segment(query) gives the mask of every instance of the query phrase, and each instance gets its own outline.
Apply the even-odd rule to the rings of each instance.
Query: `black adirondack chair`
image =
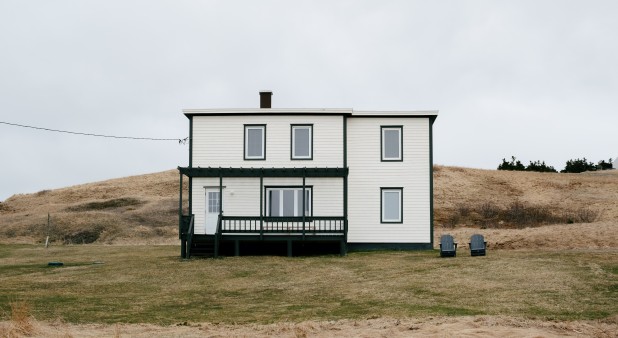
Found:
[[[482,235],[478,234],[474,234],[471,238],[469,244],[471,256],[484,256],[486,255],[486,251],[487,243]]]
[[[456,252],[457,244],[454,240],[452,236],[449,234],[445,234],[447,235],[442,235],[440,239],[440,256],[443,257],[454,257],[456,256]]]

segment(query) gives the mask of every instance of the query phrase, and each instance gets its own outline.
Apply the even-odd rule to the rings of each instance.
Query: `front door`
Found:
[[[219,214],[221,209],[220,202],[220,192],[219,188],[206,188],[206,207],[205,228],[206,234],[212,235],[216,233],[217,223]]]

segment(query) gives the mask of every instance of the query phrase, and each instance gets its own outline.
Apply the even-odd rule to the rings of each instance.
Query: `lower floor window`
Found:
[[[402,194],[403,188],[381,188],[381,223],[402,223],[402,205],[403,207]]]
[[[303,209],[305,216],[311,216],[311,187],[305,187],[305,196],[303,200],[303,187],[274,187],[272,188],[266,188],[266,200],[267,216],[274,217],[280,216],[289,217],[299,217],[303,215]]]

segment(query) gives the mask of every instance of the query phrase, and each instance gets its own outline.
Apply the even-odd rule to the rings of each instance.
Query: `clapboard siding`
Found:
[[[253,115],[237,116],[193,116],[193,167],[199,167],[339,167],[343,167],[343,115],[287,115],[283,116],[265,115]],[[313,160],[290,160],[291,140],[291,124],[313,124]],[[266,124],[266,160],[244,160],[244,124]]]
[[[420,117],[382,119],[378,118],[349,118],[347,125],[349,180],[348,219],[349,223],[348,242],[353,243],[430,243],[430,169],[429,118]],[[382,224],[380,211],[381,195],[380,187],[403,187],[403,224]],[[381,162],[381,125],[403,125],[403,162]]]
[[[235,216],[260,216],[260,178],[233,178],[223,178],[223,208],[224,215]],[[306,186],[313,186],[313,216],[343,216],[343,178],[306,178]],[[219,187],[219,178],[193,178],[193,213],[195,217],[195,234],[205,234],[205,210],[206,206],[205,195],[205,187]],[[302,186],[302,178],[264,178],[264,187],[271,186]]]

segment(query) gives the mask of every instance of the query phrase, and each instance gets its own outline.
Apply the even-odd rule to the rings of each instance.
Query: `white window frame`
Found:
[[[403,161],[403,126],[381,126],[381,161]],[[386,157],[386,146],[385,137],[386,131],[398,131],[398,156],[394,157]]]
[[[244,160],[266,160],[266,125],[244,125]],[[261,148],[262,151],[261,155],[253,156],[249,155],[249,130],[261,130],[261,143],[262,141]]]
[[[266,206],[266,217],[302,217],[302,214],[298,210],[298,199],[302,197],[302,193],[303,187],[268,187],[265,189],[266,197]],[[290,190],[294,191],[294,216],[289,216],[271,215],[271,193],[279,193],[279,212],[282,213],[283,209],[283,200],[282,196],[284,190]],[[306,186],[305,191],[307,195],[305,203],[305,216],[311,216],[312,212],[312,187]]]
[[[291,125],[291,160],[311,160],[313,156],[313,125]],[[296,130],[300,129],[304,129],[309,131],[308,136],[309,134],[308,147],[309,147],[308,151],[308,155],[304,156],[297,155],[295,152],[296,150]]]
[[[399,188],[381,188],[381,223],[403,223],[403,188],[397,187]],[[386,217],[386,202],[385,193],[392,193],[394,192],[398,193],[398,198],[397,202],[398,210],[398,218],[388,219]]]

